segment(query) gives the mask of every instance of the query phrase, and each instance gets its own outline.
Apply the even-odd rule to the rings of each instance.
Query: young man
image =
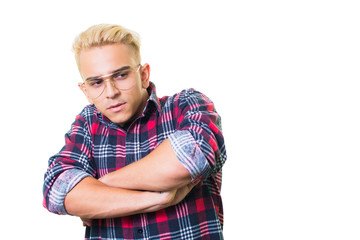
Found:
[[[223,239],[223,211],[220,193],[221,185],[221,169],[226,159],[224,140],[222,135],[220,117],[215,110],[213,104],[205,95],[192,89],[185,90],[171,97],[157,98],[154,83],[149,82],[150,68],[148,64],[141,65],[139,45],[136,35],[118,25],[95,25],[79,35],[73,46],[79,70],[84,81],[78,85],[91,104],[83,109],[74,122],[71,129],[65,136],[65,145],[60,152],[49,159],[49,167],[45,175],[43,191],[44,195],[44,205],[49,211],[59,214],[69,214],[81,217],[86,228],[85,239]]]

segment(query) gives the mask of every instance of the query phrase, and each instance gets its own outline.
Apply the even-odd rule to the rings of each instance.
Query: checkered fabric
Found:
[[[65,145],[60,152],[49,159],[49,168],[45,174],[43,190],[44,198],[43,205],[50,211],[57,214],[67,214],[64,205],[64,199],[67,193],[80,181],[87,176],[98,178],[134,162],[146,156],[164,140],[169,139],[172,146],[178,158],[191,175],[193,181],[202,180],[188,195],[185,199],[178,204],[156,212],[111,219],[100,219],[92,221],[92,226],[86,228],[85,239],[223,239],[223,207],[220,193],[221,187],[221,170],[226,158],[224,139],[222,134],[220,117],[216,111],[212,102],[203,94],[193,89],[185,90],[171,97],[157,98],[155,86],[152,82],[148,90],[150,96],[142,115],[133,122],[123,128],[111,122],[92,105],[87,106],[77,117],[70,130],[65,136]]]

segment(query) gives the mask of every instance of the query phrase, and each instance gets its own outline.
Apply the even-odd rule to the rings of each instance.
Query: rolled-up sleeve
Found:
[[[47,205],[50,212],[56,213],[61,215],[63,214],[67,214],[64,204],[64,200],[67,193],[78,183],[84,178],[91,175],[81,170],[75,169],[71,169],[65,171],[58,176],[53,185],[50,189],[49,192],[49,201]]]
[[[183,131],[180,130],[175,132],[174,134],[170,135],[169,139],[173,149],[177,157],[184,167],[188,170],[191,175],[192,180],[196,180],[200,176],[208,176],[211,172],[211,168],[207,161],[190,132],[185,130]]]
[[[174,98],[174,111],[176,122],[176,131],[169,136],[170,143],[178,159],[189,172],[193,181],[206,178],[215,173],[219,172],[226,160],[226,152],[223,134],[221,128],[221,120],[220,116],[215,110],[213,102],[203,94],[190,88],[182,92]]]
[[[66,210],[64,206],[64,201],[66,194],[84,178],[88,176],[94,177],[95,173],[92,160],[91,159],[91,152],[92,144],[84,119],[79,115],[73,124],[71,129],[65,136],[66,143],[60,152],[49,159],[49,166],[44,176],[43,193],[43,206],[51,212],[58,214],[67,214]]]

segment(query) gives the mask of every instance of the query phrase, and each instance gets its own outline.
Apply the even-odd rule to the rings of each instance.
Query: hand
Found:
[[[142,213],[153,212],[157,211],[164,208],[175,205],[182,201],[188,194],[200,181],[200,180],[194,182],[184,186],[180,188],[169,191],[163,192],[147,192],[147,194],[151,194],[148,196],[159,198],[160,195],[160,203],[148,208],[143,210]],[[81,218],[82,222],[83,222],[83,226],[91,227],[92,225],[92,221],[91,219]]]
[[[174,194],[175,194],[172,200],[169,204],[169,206],[175,205],[182,201],[188,194],[200,181],[200,180],[194,182],[184,186],[176,190]]]
[[[175,205],[182,201],[194,187],[195,186],[201,181],[199,180],[194,182],[177,189],[169,190],[171,191],[161,192],[157,192],[157,194],[160,194],[162,198],[163,199],[161,204],[160,204],[155,207],[147,209],[150,211],[157,211],[164,208]]]
[[[91,227],[92,223],[92,220],[90,219],[81,218],[82,222],[83,222],[83,226],[86,227]]]

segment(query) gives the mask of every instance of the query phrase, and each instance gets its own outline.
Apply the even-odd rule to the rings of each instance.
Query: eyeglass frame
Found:
[[[125,89],[120,89],[116,87],[114,78],[117,73],[130,69],[135,67],[128,66],[124,66],[120,68],[113,71],[112,73],[100,76],[90,77],[86,78],[83,82],[82,84],[86,89],[86,82],[96,80],[102,80],[105,82],[110,82],[113,86],[119,90],[124,91],[129,90],[135,86],[135,84],[129,88]],[[103,89],[99,95],[96,97],[91,99],[96,99],[100,97],[103,93],[105,91],[106,85],[106,83]],[[137,72],[141,69],[142,65],[141,64],[137,64],[138,67],[135,72]]]

